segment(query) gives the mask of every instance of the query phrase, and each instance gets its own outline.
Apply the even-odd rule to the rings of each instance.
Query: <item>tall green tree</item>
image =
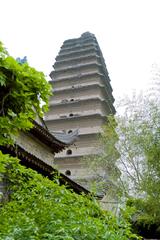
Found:
[[[11,143],[9,144],[14,144],[14,137],[18,132],[20,130],[28,130],[32,125],[30,120],[35,119],[36,115],[42,116],[43,112],[47,110],[48,102],[48,98],[51,93],[51,87],[48,82],[47,82],[43,73],[37,71],[33,68],[28,65],[28,63],[20,64],[12,57],[8,53],[3,46],[3,45],[0,41],[0,145]]]
[[[154,162],[156,158],[158,167],[159,165],[158,161],[159,159],[158,155],[160,120],[160,108],[154,101],[150,101],[147,97],[139,96],[134,95],[132,98],[127,98],[122,101],[121,102],[118,107],[118,113],[114,116],[109,116],[106,123],[103,128],[103,131],[100,137],[100,148],[102,149],[101,154],[91,157],[88,162],[88,167],[90,166],[96,172],[105,172],[104,176],[107,175],[116,180],[118,178],[120,182],[118,182],[126,193],[138,194],[138,195],[144,191],[143,179],[152,174],[153,174],[152,178],[155,183],[154,177],[156,165]],[[151,173],[151,167],[155,169]],[[122,173],[118,172],[118,168]]]
[[[91,178],[88,183],[90,187],[91,188],[95,191],[101,194],[106,194],[106,192],[111,194],[116,191],[116,186],[115,184],[120,174],[120,172],[116,165],[116,162],[119,157],[119,153],[116,148],[115,145],[118,140],[118,136],[115,130],[116,126],[116,122],[113,116],[108,116],[107,123],[103,126],[103,130],[99,136],[99,146],[95,146],[99,148],[99,154],[90,155],[82,159],[82,164],[86,164],[85,165],[89,170],[92,177]]]
[[[134,95],[132,99],[125,100],[125,105],[123,110],[123,114],[116,117],[116,120],[118,124],[116,129],[119,139],[116,146],[120,154],[120,157],[118,161],[118,165],[122,173],[122,177],[126,187],[128,193],[133,195],[133,194],[138,196],[142,195],[148,191],[144,183],[147,177],[151,175],[153,176],[149,179],[154,182],[155,182],[154,176],[158,178],[159,174],[156,169],[156,165],[157,164],[153,164],[156,159],[157,163],[160,159],[155,157],[158,153],[158,148],[155,147],[155,142],[158,144],[160,124],[160,108],[154,101],[150,101],[147,97],[138,96]],[[152,172],[151,169],[151,161],[152,163]],[[157,171],[155,175],[155,170]]]
[[[104,127],[104,131],[102,135],[103,143],[104,145],[102,154],[92,159],[92,166],[98,169],[104,168],[106,172],[110,173],[110,168],[115,164],[121,172],[114,183],[113,188],[120,190],[121,195],[125,196],[126,201],[128,198],[129,205],[135,208],[136,216],[135,220],[141,223],[160,225],[160,212],[159,208],[160,200],[160,108],[156,101],[150,100],[148,96],[137,95],[135,94],[130,98],[126,98],[119,103],[118,110],[119,114],[115,116],[110,116],[108,121]],[[115,150],[112,143],[115,142],[115,130],[119,140],[114,145],[120,155],[114,163]],[[104,185],[110,187],[105,178],[103,178]],[[112,175],[114,176],[114,170]]]

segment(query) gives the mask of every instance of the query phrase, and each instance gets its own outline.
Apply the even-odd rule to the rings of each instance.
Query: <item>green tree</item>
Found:
[[[158,147],[156,147],[155,143],[158,144],[160,124],[160,108],[154,101],[150,101],[147,97],[137,96],[134,95],[132,99],[128,99],[125,103],[125,107],[122,115],[117,116],[116,120],[118,124],[116,130],[119,137],[119,140],[116,146],[120,154],[120,157],[118,161],[119,168],[121,169],[123,181],[125,184],[128,194],[131,194],[135,196],[140,196],[148,192],[148,187],[145,187],[146,180],[150,175],[150,184],[151,182],[155,183],[155,179],[160,176],[156,168],[155,159],[158,165],[160,160],[159,158]]]
[[[117,178],[115,184],[123,195],[130,206],[135,208],[135,214],[134,219],[141,224],[155,224],[159,226],[160,212],[159,208],[160,200],[160,108],[156,101],[149,100],[148,96],[138,95],[134,94],[132,98],[127,98],[119,104],[119,110],[120,114],[116,114],[116,116],[109,118],[109,121],[104,128],[104,132],[102,135],[105,152],[93,159],[92,165],[98,169],[101,167],[105,168],[106,172],[109,171],[110,165],[113,166],[114,161],[111,157],[115,155],[115,151],[113,145],[115,130],[118,137],[118,140],[115,145],[119,154],[119,157],[115,163],[118,168],[120,169],[121,173]],[[113,138],[113,142],[109,140]],[[115,127],[115,120],[117,125]],[[108,156],[106,153],[108,150]]]
[[[113,192],[118,191],[116,190],[116,186],[115,184],[120,173],[120,172],[116,165],[116,162],[119,157],[119,153],[116,148],[115,145],[118,140],[118,138],[117,134],[115,130],[116,126],[116,121],[115,121],[113,116],[109,115],[107,119],[107,123],[103,126],[103,130],[101,134],[99,136],[99,143],[98,147],[100,151],[99,150],[99,154],[90,155],[82,159],[82,164],[85,164],[89,169],[92,176],[92,177],[88,183],[90,187],[92,189],[100,194],[109,194],[113,195]]]
[[[9,144],[14,144],[14,137],[18,132],[20,130],[28,130],[32,125],[30,120],[35,118],[37,115],[42,116],[43,112],[47,110],[48,102],[48,98],[51,93],[51,87],[48,82],[47,82],[43,73],[37,71],[29,66],[28,63],[20,64],[12,57],[6,51],[1,42],[0,43],[0,145],[11,143]]]

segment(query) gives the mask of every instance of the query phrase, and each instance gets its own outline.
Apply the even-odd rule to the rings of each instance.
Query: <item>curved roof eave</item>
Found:
[[[78,129],[76,129],[76,130],[70,133],[66,134],[65,133],[51,132],[51,133],[55,138],[56,136],[56,139],[66,144],[66,145],[70,145],[74,143],[78,138]]]
[[[34,126],[32,127],[34,128],[30,129],[30,133],[32,134],[39,139],[41,139],[41,143],[42,142],[48,146],[51,147],[53,152],[57,153],[61,151],[67,147],[75,142],[78,136],[78,132],[76,131],[75,131],[71,134],[63,134],[60,136],[59,136],[56,134],[49,132],[50,131],[46,128],[45,128],[39,124],[35,121],[32,121]]]

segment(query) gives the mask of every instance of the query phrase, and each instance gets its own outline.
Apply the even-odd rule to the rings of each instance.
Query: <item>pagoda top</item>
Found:
[[[90,36],[94,37],[96,36],[88,31],[86,33],[85,31],[82,35],[81,33],[81,37],[90,37]]]
[[[83,33],[82,33],[80,37],[76,38],[69,39],[64,41],[64,43],[67,43],[73,41],[78,41],[82,39],[80,38],[91,38],[89,37],[94,38],[95,38],[95,35],[91,33],[88,31]]]

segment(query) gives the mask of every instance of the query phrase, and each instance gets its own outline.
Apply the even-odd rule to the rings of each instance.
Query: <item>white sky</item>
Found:
[[[151,66],[156,63],[160,66],[160,0],[69,0],[0,0],[0,39],[5,45],[12,56],[17,57],[27,56],[29,64],[48,75],[51,71],[54,60],[64,40],[71,38],[79,37],[84,32],[89,31],[95,34],[104,56],[111,80],[111,83],[114,91],[112,95],[117,99],[125,94],[131,93],[133,89],[140,89],[145,88],[151,76]]]

